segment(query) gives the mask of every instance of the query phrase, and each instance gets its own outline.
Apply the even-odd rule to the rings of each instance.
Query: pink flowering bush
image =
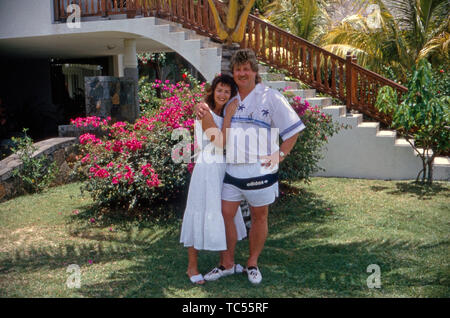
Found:
[[[198,101],[202,98],[206,83],[201,83],[189,74],[184,73],[183,76],[183,81],[174,84],[167,80],[164,81],[157,79],[153,82],[148,82],[148,77],[142,77],[139,82],[139,99],[142,113],[147,117],[151,117],[156,113],[158,113],[162,104],[170,104],[170,98],[175,102],[172,106],[176,106],[178,102],[186,103],[186,107],[191,104],[190,98],[193,97]]]
[[[82,154],[79,164],[84,174],[86,181],[82,190],[89,192],[96,203],[103,207],[117,207],[128,210],[137,208],[144,209],[157,204],[172,200],[181,194],[184,190],[189,178],[188,163],[182,162],[175,162],[172,158],[172,153],[179,140],[172,140],[172,130],[179,128],[186,128],[193,136],[193,106],[203,98],[204,84],[181,82],[176,84],[164,83],[162,87],[163,95],[158,107],[151,112],[147,112],[133,123],[121,122],[111,123],[110,118],[104,119],[93,117],[72,119],[72,124],[81,127],[101,127],[103,138],[90,133],[85,133],[79,137]],[[177,156],[183,155],[183,151],[192,151],[193,145],[189,143]],[[153,85],[154,89],[163,83],[156,81]]]
[[[289,156],[281,163],[279,173],[280,179],[289,182],[301,180],[309,183],[311,175],[323,169],[318,164],[323,157],[322,152],[328,141],[328,139],[338,132],[342,128],[346,128],[346,126],[340,125],[332,121],[331,116],[321,112],[318,106],[312,106],[306,101],[302,101],[301,97],[295,96],[291,105],[297,113],[306,127],[302,132]]]

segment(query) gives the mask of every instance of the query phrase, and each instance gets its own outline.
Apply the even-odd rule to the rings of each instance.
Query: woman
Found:
[[[207,94],[205,101],[210,110],[201,121],[195,120],[195,136],[200,152],[196,159],[196,163],[191,178],[186,208],[183,219],[180,242],[188,249],[188,265],[187,274],[193,284],[204,284],[204,279],[198,270],[198,250],[222,251],[227,249],[224,222],[221,210],[221,196],[223,180],[225,172],[225,164],[223,149],[226,142],[226,129],[230,127],[231,119],[237,108],[236,100],[227,105],[226,117],[222,119],[224,107],[229,100],[237,94],[237,87],[232,77],[227,75],[220,75],[215,77]],[[239,240],[243,239],[247,234],[240,209],[235,218],[235,222]]]

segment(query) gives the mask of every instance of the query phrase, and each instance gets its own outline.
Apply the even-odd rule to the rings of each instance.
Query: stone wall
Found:
[[[66,137],[64,138],[53,138],[35,143],[34,145],[37,149],[33,156],[47,156],[51,160],[56,162],[59,169],[59,172],[54,182],[55,185],[64,184],[71,181],[70,175],[72,171],[70,165],[77,160],[76,157],[78,150],[78,138],[72,137]],[[22,161],[14,154],[0,161],[0,202],[2,202],[12,198],[20,194],[20,180],[12,175],[13,169],[22,169]]]

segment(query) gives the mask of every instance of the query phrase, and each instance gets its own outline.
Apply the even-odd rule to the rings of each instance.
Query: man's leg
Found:
[[[241,201],[228,201],[222,200],[222,213],[224,220],[226,233],[227,249],[226,251],[222,252],[221,257],[223,263],[221,264],[227,269],[233,268],[234,263],[234,254],[235,248],[237,241],[237,234],[236,227],[234,221],[234,219]]]
[[[247,267],[257,266],[258,262],[258,258],[262,251],[267,237],[268,231],[268,215],[269,205],[258,207],[250,207],[251,215],[251,227],[249,235],[249,239],[250,243],[249,245],[250,251],[250,255],[247,263]]]

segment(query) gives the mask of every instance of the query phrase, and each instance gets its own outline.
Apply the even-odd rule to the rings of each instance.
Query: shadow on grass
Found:
[[[447,185],[439,183],[435,183],[431,185],[414,182],[407,182],[409,183],[401,182],[396,182],[396,190],[388,192],[388,194],[397,195],[402,195],[409,194],[414,197],[416,197],[421,200],[430,200],[435,196],[443,192],[448,192],[450,195],[450,189]],[[371,186],[370,189],[376,192],[387,190],[390,188],[385,187],[375,186]]]
[[[71,236],[90,239],[93,243],[77,243],[63,244],[57,248],[47,247],[19,250],[12,254],[3,256],[0,262],[0,273],[38,271],[45,268],[65,270],[68,264],[86,264],[91,258],[95,265],[103,266],[99,270],[107,272],[107,277],[96,282],[83,279],[82,288],[74,292],[85,297],[271,297],[383,297],[385,290],[388,295],[409,296],[408,291],[414,288],[433,287],[429,292],[432,297],[448,297],[438,285],[441,280],[438,274],[427,280],[418,279],[422,265],[412,256],[420,246],[400,241],[367,241],[361,232],[361,239],[354,238],[348,243],[332,243],[332,233],[327,222],[332,222],[334,207],[317,194],[300,189],[299,193],[284,196],[271,208],[269,218],[269,237],[259,261],[264,278],[260,286],[252,286],[244,275],[234,275],[215,282],[209,282],[203,287],[191,285],[185,273],[187,262],[187,251],[179,242],[180,219],[176,218],[161,221],[136,223],[128,227],[125,220],[112,218],[100,220],[96,225],[86,225],[86,215],[95,212],[88,209],[73,218]],[[382,270],[382,290],[372,290],[367,287],[367,267],[371,264],[377,264]],[[208,271],[218,263],[218,252],[201,252],[199,256],[199,269],[203,274]],[[248,254],[248,239],[237,244],[236,261],[244,265]],[[123,228],[117,233],[98,233],[95,226],[111,224],[115,220],[114,226]],[[413,278],[401,273],[402,269],[412,269],[416,272]],[[436,246],[426,246],[432,250]]]
[[[184,212],[186,199],[185,197],[180,197],[170,202],[166,202],[163,204],[154,205],[150,207],[136,209],[129,211],[119,208],[106,208],[94,203],[87,206],[81,206],[74,208],[80,213],[72,215],[71,224],[76,226],[75,234],[82,232],[86,229],[94,226],[99,227],[112,226],[116,229],[126,231],[132,228],[146,228],[149,224],[153,225],[158,224],[162,226],[173,223],[173,222],[182,218]]]

